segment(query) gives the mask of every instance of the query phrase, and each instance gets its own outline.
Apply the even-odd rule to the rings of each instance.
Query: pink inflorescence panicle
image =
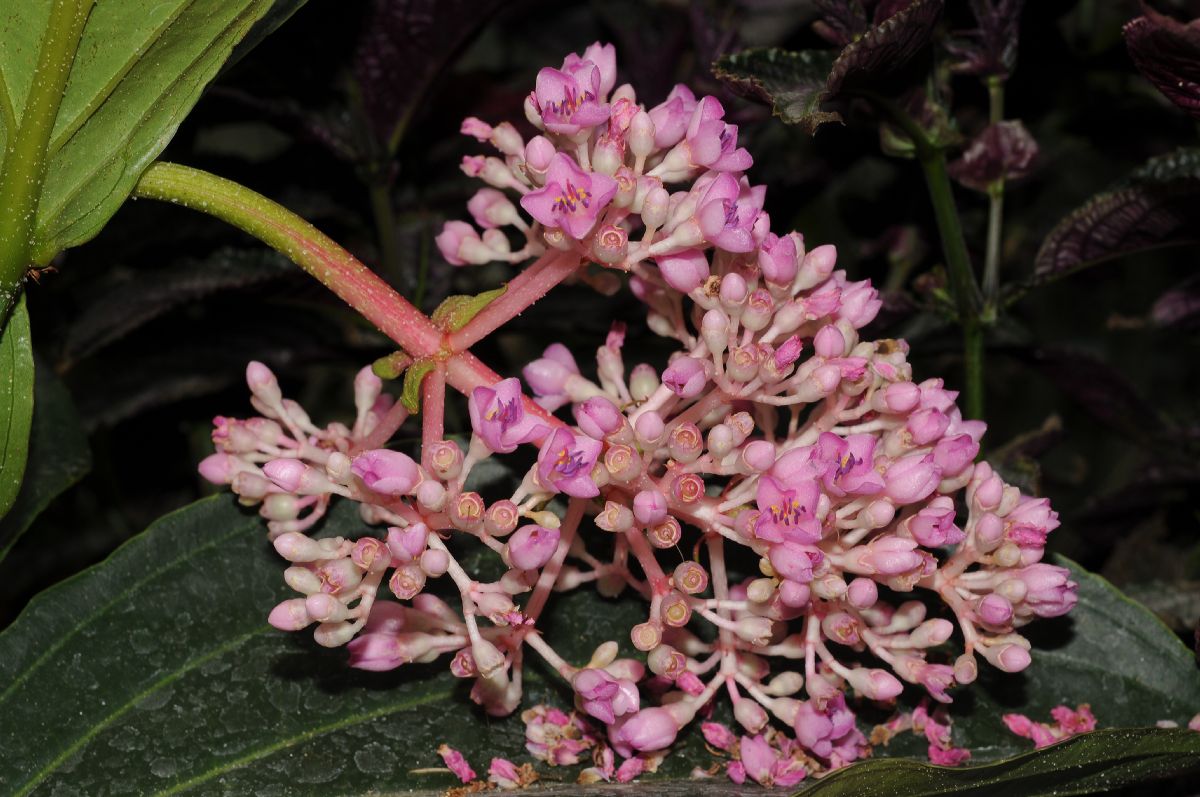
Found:
[[[495,154],[468,157],[462,168],[487,183],[467,205],[478,227],[454,220],[437,239],[451,265],[520,261],[554,252],[621,273],[648,310],[648,327],[677,347],[663,367],[626,362],[624,326],[618,325],[598,349],[593,380],[564,346],[554,343],[522,373],[534,401],[571,422],[535,414],[517,378],[477,387],[469,394],[470,444],[427,438],[420,457],[382,448],[405,416],[366,368],[355,382],[356,421],[317,428],[260,363],[247,374],[259,418],[215,420],[214,453],[200,471],[261,508],[278,552],[291,563],[284,578],[301,595],[275,607],[270,622],[287,631],[315,625],[319,643],[349,646],[351,666],[379,670],[446,657],[454,675],[474,681],[471,697],[492,715],[510,714],[520,705],[523,656],[535,651],[576,691],[575,711],[526,710],[530,751],[548,764],[594,761],[589,777],[627,779],[656,766],[656,757],[723,691],[741,732],[705,726],[715,745],[741,750],[730,776],[787,786],[815,770],[846,765],[870,749],[854,717],[860,701],[892,702],[909,683],[940,703],[977,677],[980,660],[1005,672],[1023,671],[1032,662],[1024,624],[1071,611],[1077,596],[1067,570],[1040,561],[1057,517],[1046,500],[1025,496],[977,458],[984,423],[964,418],[941,379],[914,380],[904,340],[865,340],[861,332],[881,308],[877,290],[838,271],[833,246],[808,247],[800,232],[772,233],[762,188],[743,173],[752,164],[720,102],[678,86],[658,105],[639,104],[633,87],[616,84],[615,49],[598,43],[539,73],[524,110],[536,134],[526,140],[511,123],[464,122],[463,132],[496,148]],[[619,656],[617,639],[603,643],[588,662],[565,661],[538,632],[550,593],[592,584],[606,597],[630,590],[646,600],[646,614],[628,631],[637,659]],[[466,489],[467,476],[480,461],[525,447],[537,458],[512,495],[493,501]],[[337,494],[360,504],[363,519],[386,528],[381,540],[310,539],[306,534]],[[476,580],[451,552],[470,538],[499,556],[508,570],[496,581]],[[461,597],[457,608],[426,591],[432,581],[446,577]],[[940,758],[964,759],[941,735],[935,741]],[[946,654],[953,637],[962,653]]]

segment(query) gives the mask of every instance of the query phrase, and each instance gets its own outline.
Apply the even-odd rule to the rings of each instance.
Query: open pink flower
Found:
[[[511,453],[521,444],[533,441],[546,433],[547,427],[525,411],[522,402],[522,395],[519,381],[515,377],[501,381],[492,387],[478,387],[472,392],[468,404],[469,413],[474,431],[494,453]]]
[[[598,95],[603,98],[614,88],[616,80],[616,51],[614,45],[596,41],[583,51],[582,55],[572,53],[567,55],[562,66],[562,71],[578,78],[590,80],[593,66],[600,72]]]
[[[827,703],[824,709],[818,709],[813,700],[800,702],[794,722],[798,742],[815,757],[845,764],[861,758],[866,748],[866,739],[856,726],[854,714],[847,707],[843,693],[837,692]]]
[[[686,135],[692,164],[719,172],[743,172],[752,165],[753,160],[748,151],[737,146],[737,127],[723,122],[724,109],[717,97],[707,96],[699,101],[690,120]]]
[[[822,482],[830,496],[842,497],[848,495],[870,495],[880,492],[884,487],[883,477],[874,469],[874,454],[877,438],[869,434],[855,434],[845,438],[827,432],[820,435],[816,449],[816,455],[826,468],[822,476]]]
[[[769,787],[775,786],[786,787],[792,786],[804,779],[807,773],[802,764],[790,756],[783,755],[781,751],[774,748],[761,734],[752,737],[746,736],[741,737],[740,749],[741,761],[746,775],[762,786]]]
[[[538,479],[544,486],[575,497],[590,498],[599,495],[599,489],[591,477],[591,472],[603,447],[601,442],[585,436],[579,436],[564,428],[559,428],[543,445],[539,453],[537,469]]]
[[[569,155],[559,152],[551,160],[544,185],[541,189],[527,193],[520,200],[521,206],[535,219],[546,227],[561,229],[573,239],[582,240],[591,232],[603,210],[609,205],[617,190],[617,184],[614,179],[598,172],[584,172]]]
[[[588,668],[577,673],[573,680],[573,685],[581,701],[583,710],[607,725],[612,724],[619,717],[638,711],[641,703],[638,688],[632,680],[615,678],[602,669]]]
[[[787,541],[812,544],[820,541],[822,534],[821,523],[814,517],[820,488],[815,482],[806,480],[785,485],[771,476],[760,477],[756,499],[760,514],[754,530],[756,538],[775,542]]]
[[[601,102],[601,69],[589,61],[578,61],[571,64],[572,73],[548,67],[541,69],[537,75],[533,99],[545,127],[548,131],[565,135],[573,135],[585,129],[607,122],[611,106]]]
[[[760,216],[765,191],[756,188],[743,191],[743,185],[730,173],[722,173],[714,179],[698,205],[696,217],[705,239],[718,248],[735,253],[745,253],[753,251],[756,245],[754,234],[755,225]]]
[[[657,149],[669,149],[683,140],[697,104],[694,94],[688,87],[678,83],[672,90],[664,102],[649,110],[649,116],[654,125],[655,135],[654,142]]]

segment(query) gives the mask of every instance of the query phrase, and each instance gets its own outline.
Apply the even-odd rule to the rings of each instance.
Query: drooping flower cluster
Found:
[[[666,366],[626,365],[623,325],[616,324],[596,354],[592,380],[565,346],[552,344],[522,374],[538,405],[551,412],[569,409],[572,423],[534,412],[517,378],[477,387],[469,395],[471,443],[425,439],[419,460],[383,447],[406,415],[367,368],[356,381],[356,422],[317,429],[258,363],[247,372],[258,419],[217,419],[213,437],[218,450],[200,469],[261,508],[298,597],[276,606],[270,622],[289,631],[315,624],[318,642],[349,646],[351,666],[381,670],[448,655],[453,674],[475,680],[471,697],[493,715],[511,714],[520,702],[523,652],[530,647],[572,684],[579,713],[606,728],[606,741],[588,737],[563,712],[527,714],[541,758],[573,764],[590,749],[602,777],[611,774],[614,751],[637,773],[723,690],[743,731],[735,777],[788,786],[814,768],[844,766],[868,749],[849,698],[891,702],[909,682],[945,704],[953,687],[976,680],[980,659],[1009,673],[1030,665],[1029,644],[1018,629],[1035,618],[1065,614],[1077,599],[1067,570],[1041,562],[1047,535],[1059,524],[1047,500],[1024,496],[976,458],[985,424],[964,419],[941,379],[914,380],[903,340],[862,340],[860,331],[881,308],[876,290],[836,269],[833,246],[807,248],[803,235],[771,233],[763,186],[752,186],[744,172],[752,163],[719,101],[678,86],[657,106],[642,105],[629,85],[616,86],[615,50],[599,43],[539,74],[524,109],[537,134],[526,140],[511,123],[464,122],[463,130],[499,153],[465,158],[463,170],[487,183],[467,205],[477,226],[451,221],[437,240],[444,257],[455,266],[552,254],[612,268],[649,308],[648,327],[679,345]],[[620,657],[616,640],[600,645],[589,662],[567,662],[541,637],[537,624],[551,593],[593,583],[607,597],[629,589],[647,600],[646,616],[629,631],[639,659]],[[533,445],[538,458],[511,496],[491,501],[465,487],[477,462]],[[311,540],[305,534],[335,494],[360,503],[365,520],[388,527],[384,538]],[[485,583],[466,571],[450,549],[469,537],[494,551],[508,568],[502,578]],[[458,609],[425,590],[429,582],[448,575],[461,597]],[[759,572],[730,577],[734,551],[746,551]],[[942,652],[958,631],[962,654]],[[384,578],[395,601],[378,594]],[[862,665],[864,652],[883,666]]]

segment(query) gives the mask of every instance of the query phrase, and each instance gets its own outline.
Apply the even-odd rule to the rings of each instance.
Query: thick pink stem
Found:
[[[485,337],[541,299],[549,290],[575,272],[582,265],[578,254],[568,252],[554,251],[544,255],[525,269],[507,284],[505,292],[489,304],[463,327],[449,336],[449,349],[454,352],[461,352]]]
[[[446,373],[446,366],[444,362],[438,362],[434,370],[425,376],[422,386],[422,451],[428,451],[431,444],[444,440],[444,424]],[[428,467],[428,463],[423,463]]]

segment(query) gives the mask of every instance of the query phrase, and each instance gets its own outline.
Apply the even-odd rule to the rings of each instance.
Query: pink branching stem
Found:
[[[428,451],[432,444],[442,440],[444,436],[445,395],[446,381],[446,367],[444,362],[438,362],[434,369],[424,377],[422,388],[422,442],[424,451]]]
[[[369,434],[361,440],[355,450],[362,451],[380,448],[386,444],[410,415],[409,410],[398,400],[388,411],[383,418]]]
[[[565,559],[573,541],[579,524],[582,518],[587,502],[574,497],[570,502],[560,530],[560,540],[552,558],[544,567],[523,612],[527,617],[536,620],[544,606],[560,574]]]
[[[709,555],[709,563],[714,596],[718,602],[727,601],[729,597],[728,582],[724,559],[724,549],[723,538],[717,534],[711,534],[706,539]],[[721,671],[728,675],[737,667],[734,655],[735,645],[732,632],[724,627],[719,627],[720,648],[722,656],[722,666]],[[728,609],[718,608],[718,615],[724,619],[729,619]]]
[[[552,251],[544,255],[525,269],[507,284],[505,292],[489,304],[461,329],[450,334],[448,339],[450,351],[461,352],[482,339],[538,301],[552,288],[574,273],[582,265],[578,254],[568,252]]]

